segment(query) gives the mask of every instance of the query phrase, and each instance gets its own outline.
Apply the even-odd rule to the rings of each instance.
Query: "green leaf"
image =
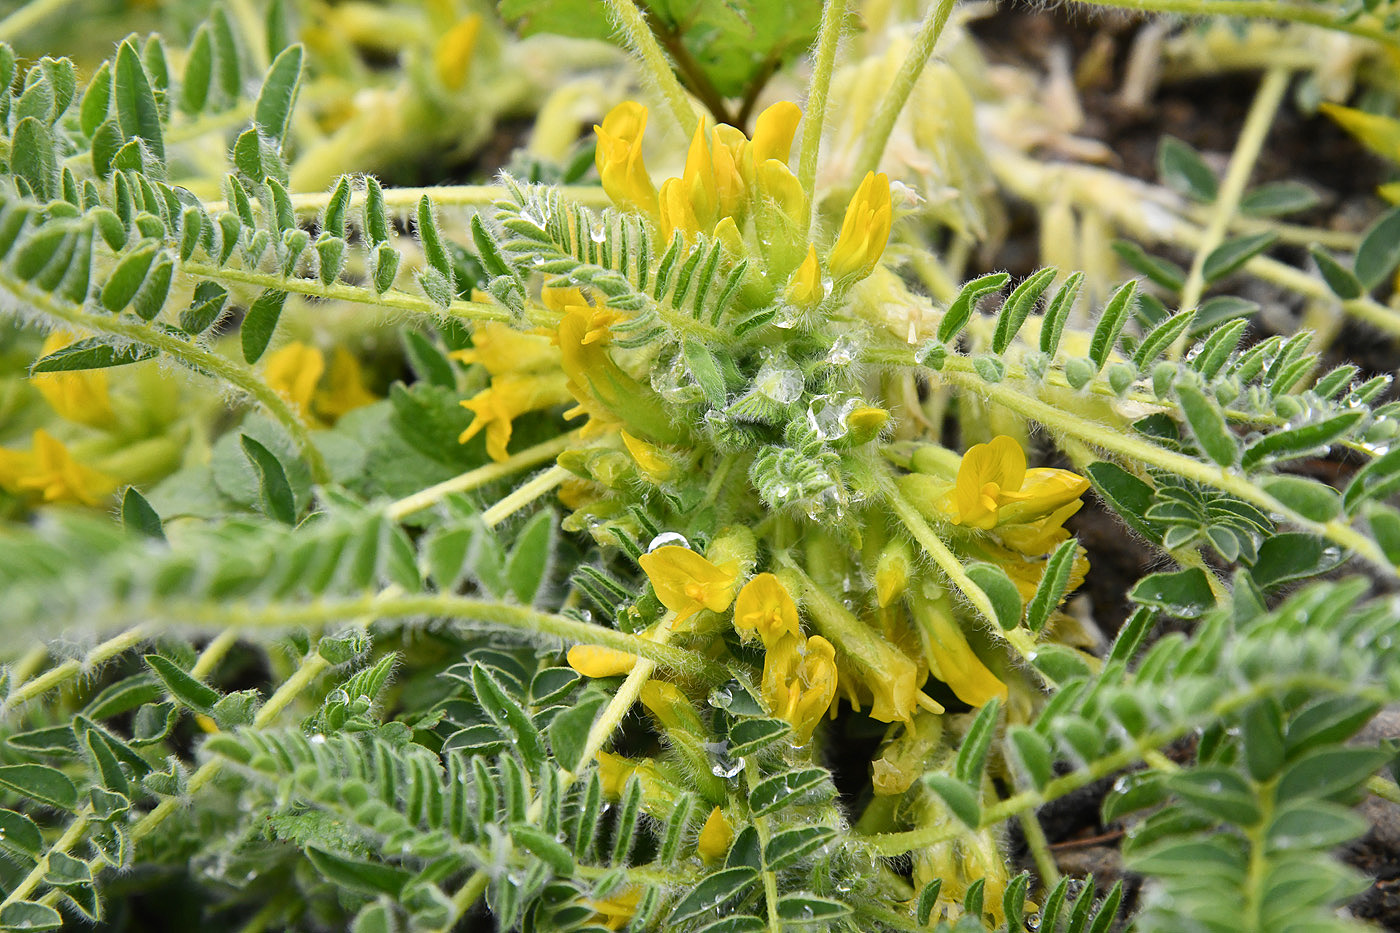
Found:
[[[554,751],[554,758],[562,766],[572,771],[578,770],[585,762],[581,761],[587,736],[600,709],[607,699],[599,694],[585,692],[582,698],[570,708],[558,714],[548,726],[549,743]]]
[[[1037,790],[1043,790],[1053,776],[1054,755],[1049,742],[1034,730],[1018,725],[1009,727],[1007,731],[1007,738],[1016,760]]]
[[[1116,240],[1110,245],[1114,252],[1135,271],[1146,276],[1150,280],[1174,293],[1179,293],[1184,287],[1188,272],[1179,265],[1163,258],[1150,255],[1140,246],[1134,242],[1123,240]]]
[[[179,329],[192,336],[202,333],[214,324],[222,312],[228,299],[228,293],[225,288],[212,281],[203,281],[196,286],[190,306],[179,315]]]
[[[114,96],[118,123],[124,139],[141,138],[158,161],[164,162],[165,156],[159,109],[141,58],[130,40],[121,43],[117,56],[114,74]]]
[[[735,760],[755,754],[764,750],[791,731],[790,725],[783,720],[763,718],[747,718],[736,722],[730,731],[728,755]]]
[[[554,540],[553,514],[548,510],[542,510],[532,517],[519,534],[506,565],[506,579],[511,591],[523,605],[532,605],[548,573]]]
[[[1095,372],[1103,368],[1136,303],[1138,283],[1134,280],[1127,283],[1114,292],[1106,304],[1092,335],[1089,356],[1093,363]]]
[[[1278,234],[1273,231],[1243,236],[1227,240],[1207,255],[1203,265],[1203,275],[1207,284],[1212,283],[1240,268],[1251,259],[1271,247],[1278,239]]]
[[[100,294],[100,301],[110,312],[120,312],[132,301],[144,281],[156,256],[157,248],[154,243],[147,243],[137,247],[122,258],[109,277]]]
[[[1381,503],[1370,503],[1365,510],[1366,519],[1372,534],[1383,553],[1391,563],[1400,565],[1400,511]]]
[[[1065,597],[1079,544],[1077,539],[1072,538],[1061,543],[1048,559],[1035,593],[1026,611],[1026,625],[1033,632],[1041,631],[1052,613]]]
[[[77,808],[77,791],[71,780],[62,772],[53,768],[36,764],[0,765],[0,786],[26,798],[56,809],[75,812]]]
[[[1341,496],[1335,489],[1317,481],[1294,475],[1277,475],[1262,479],[1261,486],[1267,494],[1278,500],[1284,507],[1312,521],[1327,522],[1341,514],[1342,507]]]
[[[1344,558],[1340,549],[1319,537],[1304,533],[1287,532],[1270,535],[1263,543],[1249,572],[1256,584],[1263,590],[1326,573],[1340,564]]]
[[[1248,781],[1232,769],[1220,767],[1199,767],[1180,772],[1168,778],[1167,787],[1183,799],[1212,817],[1239,826],[1249,827],[1259,822],[1262,814],[1256,795]]]
[[[966,568],[969,578],[982,589],[990,601],[998,623],[1003,630],[1009,631],[1017,627],[1021,621],[1022,603],[1019,592],[1007,573],[999,566],[988,563],[973,563]]]
[[[1186,333],[1195,318],[1195,309],[1188,309],[1179,312],[1160,322],[1147,333],[1133,355],[1133,363],[1142,370],[1154,362]]]
[[[1367,413],[1363,411],[1354,410],[1341,412],[1332,416],[1301,427],[1269,433],[1245,449],[1240,464],[1245,470],[1250,470],[1262,464],[1325,453],[1328,446],[1348,433]]]
[[[836,832],[828,826],[814,825],[782,830],[774,833],[764,849],[764,863],[770,871],[779,871],[797,864],[804,858],[816,852],[829,842],[835,838]]]
[[[126,365],[155,357],[159,353],[155,349],[137,344],[129,344],[119,349],[102,342],[97,338],[88,338],[69,345],[37,360],[29,371],[34,374],[40,373],[91,370]]]
[[[6,809],[0,809],[0,847],[12,853],[31,856],[37,858],[43,850],[44,844],[42,835],[38,827],[31,818],[21,813]]]
[[[978,795],[975,789],[952,777],[941,774],[929,774],[924,777],[924,782],[942,798],[952,813],[967,827],[974,830],[979,828],[981,821],[981,809]]]
[[[703,342],[689,338],[684,341],[683,350],[688,370],[712,407],[721,408],[725,407],[727,394],[723,377],[716,359]]]
[[[449,389],[455,389],[457,382],[456,374],[450,361],[434,343],[418,332],[410,329],[406,329],[400,334],[409,363],[418,379]]]
[[[132,309],[142,320],[149,321],[153,320],[163,308],[171,287],[173,274],[173,259],[162,250],[156,258],[141,287],[133,298]]]
[[[1075,272],[1067,279],[1048,304],[1040,329],[1040,350],[1049,357],[1053,357],[1058,350],[1066,323],[1081,290],[1085,277],[1084,272]]]
[[[923,887],[916,904],[916,918],[920,927],[927,927],[932,917],[932,913],[937,904],[941,891],[942,879],[935,879]]]
[[[1198,387],[1188,382],[1180,381],[1175,386],[1177,397],[1193,436],[1201,450],[1217,464],[1223,467],[1232,467],[1239,458],[1238,441],[1227,425],[1225,417],[1218,404]]]
[[[1153,487],[1117,465],[1107,461],[1100,461],[1091,464],[1086,468],[1086,472],[1097,493],[1108,502],[1112,509],[1137,532],[1152,541],[1161,541],[1161,532],[1145,517],[1154,500]]]
[[[187,114],[194,115],[203,111],[213,85],[213,76],[214,57],[210,29],[207,23],[200,25],[191,43],[186,59],[181,88],[180,107]]]
[[[1027,278],[1016,287],[1003,305],[998,317],[992,344],[994,354],[1002,354],[1009,346],[1011,341],[1022,326],[1030,312],[1050,285],[1058,273],[1055,268],[1042,268]]]
[[[170,696],[182,704],[200,713],[209,714],[221,696],[219,692],[195,679],[168,658],[161,655],[152,653],[144,656],[145,662],[163,683]]]
[[[255,107],[255,122],[263,133],[280,147],[284,142],[301,82],[303,61],[303,48],[299,43],[286,48],[278,54],[268,70]]]
[[[455,271],[451,257],[445,246],[433,212],[432,204],[426,194],[420,200],[417,209],[417,231],[428,265],[440,273],[455,290],[456,286]]]
[[[573,855],[565,846],[537,827],[519,823],[510,825],[509,832],[514,843],[530,852],[542,860],[560,877],[572,877],[575,869]]]
[[[779,919],[801,923],[826,923],[851,913],[851,908],[843,902],[805,893],[785,894],[779,899],[776,909]]]
[[[1258,782],[1267,781],[1275,776],[1284,763],[1286,754],[1281,711],[1277,702],[1272,697],[1266,697],[1248,706],[1242,715],[1241,730],[1245,755],[1245,762],[1251,777]]]
[[[1369,828],[1369,823],[1357,813],[1336,804],[1313,800],[1306,800],[1286,805],[1277,812],[1265,831],[1265,850],[1278,854],[1293,853],[1305,849],[1330,850],[1359,836]]]
[[[243,452],[257,474],[261,504],[265,513],[270,517],[289,525],[296,524],[296,511],[295,498],[285,471],[279,459],[263,444],[246,434],[241,434],[240,441]]]
[[[1344,300],[1353,300],[1361,297],[1365,292],[1362,283],[1352,271],[1344,266],[1319,245],[1314,244],[1309,247],[1309,251],[1316,263],[1326,285],[1336,296]]]
[[[1175,137],[1163,136],[1157,151],[1157,167],[1162,180],[1170,187],[1188,197],[1207,203],[1216,200],[1219,185],[1215,175],[1191,146]]]
[[[939,342],[945,343],[958,335],[970,318],[980,300],[1001,290],[1010,280],[1009,273],[999,272],[981,276],[965,284],[940,321],[937,336]]]
[[[146,499],[133,486],[127,488],[123,496],[121,511],[122,523],[128,530],[150,538],[164,539],[163,527],[159,516]]]
[[[526,712],[505,690],[484,664],[475,664],[472,668],[472,686],[477,698],[487,715],[498,727],[510,731],[516,739],[515,745],[526,765],[532,769],[537,768],[545,761],[546,755],[542,737]]]
[[[987,756],[990,749],[1000,711],[1000,700],[996,696],[986,701],[966,733],[955,761],[954,774],[957,779],[973,787],[980,783]]]
[[[1281,181],[1261,185],[1244,194],[1240,201],[1240,210],[1245,214],[1257,217],[1278,217],[1307,210],[1319,204],[1320,199],[1317,193],[1307,185],[1293,181]]]
[[[1245,858],[1231,840],[1222,835],[1206,839],[1170,839],[1127,857],[1126,862],[1131,869],[1142,874],[1184,879],[1208,876],[1235,883],[1242,881],[1245,869]]]
[[[1037,646],[1032,665],[1056,683],[1066,683],[1074,679],[1090,676],[1091,670],[1083,654],[1070,647],[1051,643],[1047,643]]]
[[[251,365],[256,362],[264,353],[277,327],[287,296],[285,291],[270,288],[263,291],[248,310],[244,318],[240,333],[244,360]]]
[[[1159,609],[1175,617],[1186,619],[1197,618],[1215,606],[1215,599],[1204,570],[1197,568],[1191,568],[1186,570],[1151,574],[1141,579],[1128,594],[1133,602]]]
[[[1278,780],[1275,798],[1281,803],[1302,799],[1315,800],[1349,796],[1358,791],[1365,780],[1390,760],[1392,753],[1376,748],[1324,747],[1312,749],[1286,767]]]
[[[334,884],[342,888],[373,896],[382,894],[397,898],[412,876],[408,871],[377,862],[371,862],[328,852],[315,846],[306,846],[304,850],[308,859],[320,873]]]
[[[15,176],[22,178],[38,199],[47,200],[55,195],[59,169],[55,138],[47,125],[33,117],[24,117],[16,127],[13,133],[11,145],[11,170]]]
[[[749,795],[750,810],[756,818],[780,810],[822,786],[828,779],[828,773],[820,768],[789,770],[766,778],[754,786]]]
[[[1353,264],[1353,269],[1357,278],[1367,290],[1377,288],[1400,264],[1400,206],[1387,212],[1370,227],[1364,235]]]
[[[393,287],[397,274],[401,258],[401,254],[386,242],[376,245],[371,255],[373,269],[372,282],[376,294],[382,294]]]
[[[688,893],[675,904],[669,918],[669,924],[678,925],[684,921],[717,911],[724,903],[737,896],[757,882],[758,872],[750,866],[737,866],[724,869],[705,878],[693,886]]]
[[[0,911],[0,929],[20,931],[35,931],[61,929],[64,925],[62,915],[52,907],[38,902],[20,900],[6,904]]]
[[[1118,779],[1104,799],[1101,810],[1102,821],[1106,824],[1117,821],[1128,814],[1151,807],[1155,807],[1164,801],[1168,794],[1166,783],[1168,775],[1158,772],[1140,771],[1127,774]]]
[[[1374,717],[1379,708],[1374,703],[1358,697],[1334,696],[1319,698],[1295,713],[1285,732],[1285,744],[1288,756],[1294,759],[1301,753],[1327,745],[1346,741]]]

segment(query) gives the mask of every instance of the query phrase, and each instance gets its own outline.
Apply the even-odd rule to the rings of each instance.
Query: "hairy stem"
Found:
[[[575,430],[520,452],[503,461],[490,463],[412,494],[389,505],[385,511],[387,517],[396,520],[434,506],[450,495],[470,491],[536,466],[555,457],[578,439],[579,431]]]
[[[816,171],[834,62],[848,0],[826,0],[824,7],[803,120],[798,176],[802,189],[806,194],[814,216],[818,208],[815,192]]]
[[[695,128],[698,117],[646,18],[632,0],[605,0],[607,7],[621,32],[626,46],[639,61],[647,77],[664,99],[681,132],[687,135]]]
[[[927,13],[909,51],[864,135],[856,164],[854,181],[858,182],[866,173],[876,170],[895,125],[936,46],[956,0],[938,0],[937,5]]]
[[[1395,47],[1400,46],[1400,37],[1378,24],[1371,17],[1358,17],[1350,21],[1328,12],[1326,5],[1295,3],[1288,0],[1077,0],[1086,5],[1129,10],[1146,13],[1158,13],[1191,16],[1232,16],[1280,20],[1323,27],[1353,34]]]

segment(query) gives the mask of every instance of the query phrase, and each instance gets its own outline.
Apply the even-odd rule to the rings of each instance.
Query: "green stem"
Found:
[[[1349,33],[1392,46],[1400,46],[1400,36],[1366,20],[1344,21],[1328,13],[1326,7],[1316,4],[1300,4],[1277,0],[1077,0],[1086,5],[1130,10],[1145,13],[1159,13],[1189,16],[1232,16],[1290,21]]]
[[[1187,278],[1182,290],[1179,307],[1183,309],[1197,307],[1205,287],[1204,267],[1207,257],[1224,241],[1231,220],[1235,213],[1287,88],[1291,74],[1288,70],[1276,68],[1266,74],[1256,94],[1238,139],[1225,176],[1211,209],[1208,223],[1197,246]],[[1184,333],[1178,340],[1173,355],[1179,357],[1187,338]]]
[[[1388,575],[1397,575],[1397,569],[1375,543],[1343,522],[1336,519],[1323,523],[1305,518],[1256,486],[1244,477],[1149,443],[1133,433],[1113,429],[1060,409],[1004,384],[988,384],[975,374],[944,370],[942,375],[945,380],[968,391],[981,394],[1008,409],[1039,422],[1053,432],[1070,435],[1090,445],[1148,466],[1153,466],[1236,496],[1270,513],[1282,515],[1293,525],[1323,537],[1351,551]]]
[[[620,28],[627,48],[636,56],[648,77],[665,100],[682,134],[688,137],[695,127],[699,118],[643,14],[631,0],[605,0],[607,7]]]
[[[250,396],[284,427],[308,463],[314,482],[324,484],[330,480],[330,471],[307,426],[285,399],[264,382],[248,367],[130,316],[89,313],[76,305],[55,300],[53,296],[34,290],[27,284],[0,272],[0,287],[12,294],[19,302],[75,328],[125,339],[154,348],[196,370],[216,377]]]
[[[819,32],[817,47],[804,115],[799,162],[798,178],[807,197],[814,217],[818,209],[815,187],[816,172],[835,57],[846,12],[847,0],[826,0]]]
[[[516,454],[504,461],[490,463],[420,491],[390,504],[384,512],[392,520],[400,520],[407,516],[431,507],[451,495],[470,491],[538,465],[555,457],[578,439],[580,432],[576,430],[560,436]]]
[[[100,644],[81,659],[65,661],[31,680],[14,685],[0,707],[0,713],[7,713],[14,708],[75,678],[83,672],[99,665],[145,641],[150,635],[145,625],[132,628]]]
[[[953,8],[955,0],[939,0],[936,6],[925,16],[911,48],[883,99],[864,136],[856,163],[855,178],[857,182],[868,172],[876,170],[897,121],[934,50]]]
[[[482,513],[482,520],[487,528],[493,528],[507,518],[553,490],[574,474],[560,466],[556,465],[534,477]]]
[[[1278,696],[1297,689],[1312,688],[1348,695],[1357,693],[1355,684],[1308,673],[1298,673],[1253,684],[1250,689],[1219,700],[1199,716],[1143,735],[1129,744],[1081,769],[1049,781],[1043,789],[1023,791],[984,809],[978,829],[988,828],[1023,812],[1030,812],[1050,802],[1139,761],[1149,752],[1169,744],[1192,732],[1204,723],[1220,719],[1266,696]],[[938,823],[905,832],[882,834],[854,840],[872,854],[889,857],[932,846],[965,836],[969,830],[960,823]]]
[[[1019,627],[1009,630],[1002,629],[990,600],[984,590],[968,576],[962,562],[938,535],[924,518],[900,492],[893,492],[886,500],[906,528],[956,587],[986,621],[988,629],[1008,643],[1028,666],[1035,653],[1035,638],[1030,632]]]
[[[483,623],[532,635],[549,637],[575,644],[594,644],[637,655],[675,672],[717,682],[728,676],[724,668],[690,650],[673,647],[607,627],[513,605],[440,594],[399,595],[395,594],[319,600],[309,604],[276,604],[227,603],[218,606],[202,603],[172,603],[144,608],[147,614],[166,616],[197,627],[269,628],[304,626],[316,629],[342,619],[364,616],[376,619],[397,619],[429,617]]]
[[[393,289],[377,294],[369,289],[337,282],[327,285],[316,279],[285,277],[278,274],[225,267],[199,262],[184,262],[181,267],[186,273],[230,284],[269,288],[322,299],[369,305],[423,315],[439,321],[445,314],[463,320],[510,321],[510,315],[504,308],[487,303],[455,299],[445,308],[428,298]]]

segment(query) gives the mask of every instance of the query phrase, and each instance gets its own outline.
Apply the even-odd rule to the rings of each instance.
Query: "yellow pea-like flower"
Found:
[[[798,307],[810,309],[819,304],[825,295],[820,266],[815,247],[810,245],[806,257],[789,281],[785,294],[787,300]]]
[[[1002,524],[1020,524],[1035,521],[1052,514],[1078,499],[1088,488],[1088,480],[1070,471],[1050,468],[1027,469],[1024,451],[1012,437],[1001,435],[986,444],[975,445],[965,453],[959,466],[955,486],[941,507],[954,523],[981,529],[990,529]]]
[[[782,635],[801,636],[796,603],[778,578],[773,573],[762,573],[752,578],[740,591],[734,606],[734,627],[741,636],[750,638],[757,634],[766,646],[773,645]]]
[[[338,345],[334,350],[325,378],[325,386],[316,393],[314,401],[317,414],[330,421],[334,421],[350,411],[376,402],[380,399],[364,387],[362,370],[357,357],[344,347]]]
[[[881,258],[890,234],[893,210],[888,176],[871,172],[866,175],[848,206],[837,242],[829,259],[830,272],[834,282],[869,275]]]
[[[883,608],[888,606],[906,590],[911,572],[913,558],[909,545],[901,540],[889,544],[881,552],[877,560],[874,575],[878,605]]]
[[[703,861],[710,862],[717,861],[727,855],[735,834],[732,826],[719,807],[715,806],[698,835],[697,850]]]
[[[299,341],[292,341],[267,356],[264,372],[264,379],[271,388],[294,406],[305,417],[310,416],[310,408],[317,384],[325,370],[325,357],[319,349]]]
[[[434,54],[434,62],[438,79],[447,90],[460,90],[465,84],[470,71],[481,25],[481,15],[473,13],[463,18],[444,34],[437,44]]]
[[[774,104],[762,111],[755,121],[755,127],[750,146],[755,164],[761,164],[769,160],[777,160],[784,163],[788,161],[797,126],[802,116],[802,112],[798,105],[789,101],[783,101]]]
[[[767,648],[761,687],[762,696],[772,714],[787,721],[793,727],[795,743],[801,745],[809,741],[816,726],[826,713],[835,697],[838,679],[834,645],[819,635],[803,641],[799,636],[785,633]]]
[[[718,567],[701,555],[683,546],[666,545],[640,557],[639,562],[664,606],[676,613],[676,623],[682,622],[703,609],[720,612],[728,608],[733,601],[738,569],[736,562],[726,562]]]
[[[77,462],[63,443],[42,428],[33,433],[31,451],[16,451],[0,447],[0,486],[16,494],[38,493],[44,502],[57,503],[68,502],[94,506],[114,490],[117,484],[111,477]]]
[[[492,376],[546,369],[553,370],[558,368],[560,361],[559,352],[546,337],[521,331],[507,324],[492,321],[479,323],[474,326],[472,334],[473,347],[453,351],[447,355],[451,358],[467,364],[480,363]],[[545,305],[564,313],[564,306],[551,301],[558,289],[544,289]],[[583,296],[579,294],[573,304],[586,306]],[[577,293],[578,289],[569,289],[570,292]]]
[[[512,423],[514,419],[528,412],[549,408],[567,402],[570,398],[564,374],[505,376],[493,379],[491,386],[469,399],[461,401],[460,405],[472,411],[477,417],[459,437],[459,443],[466,443],[485,429],[488,456],[499,462],[509,458],[507,449],[513,430]]]
[[[663,483],[671,479],[675,474],[676,470],[673,460],[662,449],[637,438],[624,430],[620,432],[625,447],[641,471],[654,482]]]
[[[638,660],[637,656],[630,653],[595,645],[576,645],[569,649],[566,656],[569,666],[582,675],[592,678],[603,678],[629,673],[633,668]]]
[[[935,600],[915,594],[910,601],[915,622],[919,630],[931,672],[948,686],[960,700],[976,708],[994,697],[1005,700],[1009,689],[975,654],[964,633],[952,616]]]
[[[598,916],[608,930],[619,930],[626,926],[635,913],[642,895],[641,889],[633,887],[620,890],[603,899],[588,901],[589,906]]]
[[[605,191],[614,202],[625,208],[651,214],[656,208],[656,190],[645,167],[641,147],[648,114],[647,107],[632,101],[625,101],[614,108],[594,130],[598,140],[595,158],[595,163]]]
[[[733,127],[721,124],[712,130],[710,151],[711,171],[716,193],[718,214],[721,220],[725,218],[743,218],[748,187],[745,183],[745,167],[749,142],[742,132]]]

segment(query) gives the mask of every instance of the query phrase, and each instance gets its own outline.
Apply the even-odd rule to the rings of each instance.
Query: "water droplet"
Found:
[[[688,540],[682,535],[676,532],[663,532],[652,539],[648,545],[647,549],[648,553],[656,550],[661,547],[674,545],[689,548],[690,546]]]

